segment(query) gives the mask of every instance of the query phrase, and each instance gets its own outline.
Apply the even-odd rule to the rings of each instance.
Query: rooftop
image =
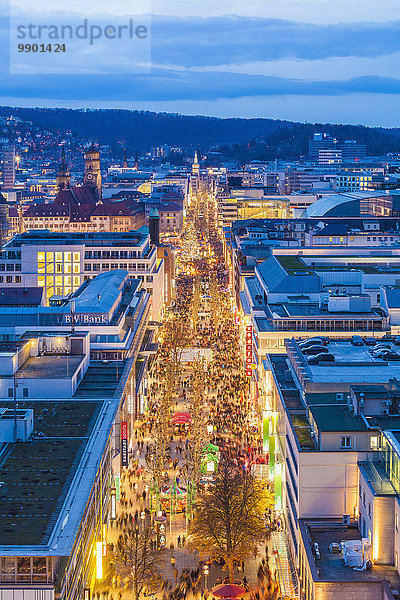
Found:
[[[147,238],[144,234],[137,230],[129,232],[105,232],[95,233],[91,232],[81,233],[63,233],[51,232],[48,230],[39,230],[22,233],[17,235],[3,246],[3,250],[8,250],[20,247],[27,244],[44,246],[51,245],[68,245],[81,244],[87,246],[102,246],[109,247],[132,246],[140,246],[146,242]]]
[[[74,398],[96,398],[113,397],[118,387],[120,377],[125,367],[126,361],[91,361],[89,366],[86,372],[74,394]]]
[[[67,486],[77,466],[102,404],[101,402],[38,401],[18,401],[18,409],[34,409],[34,429],[36,434],[29,443],[11,445],[10,451],[0,456],[0,480],[5,483],[0,489],[0,541],[8,546],[19,545],[34,545],[46,542],[67,490]],[[1,401],[3,407],[11,407],[13,403],[6,401]]]
[[[298,354],[299,360],[303,363],[309,379],[312,383],[327,384],[342,384],[346,386],[355,385],[381,384],[385,385],[393,378],[400,379],[400,361],[385,360],[373,357],[369,351],[372,346],[352,346],[350,339],[344,340],[329,341],[328,349],[335,357],[335,361],[318,365],[312,365],[308,364],[305,356],[291,344],[294,352]],[[392,351],[397,352],[398,347],[385,339],[384,341]],[[371,337],[371,333],[366,332],[366,337]]]
[[[320,432],[339,432],[367,431],[368,428],[364,420],[360,416],[356,415],[345,405],[334,404],[336,405],[318,405],[310,406],[309,409]]]
[[[36,357],[30,357],[17,372],[18,378],[33,379],[50,379],[71,378],[76,372],[85,358],[85,355],[79,355],[65,354],[63,355],[43,355]]]
[[[331,543],[335,543],[339,544],[343,541],[357,540],[361,540],[361,536],[358,529],[344,526],[334,520],[315,521],[300,519],[299,521],[301,534],[305,545],[310,565],[316,569],[315,577],[317,581],[341,582],[357,582],[374,581],[388,579],[394,589],[400,589],[400,578],[395,567],[374,565],[371,571],[357,571],[344,564],[342,554],[329,553],[329,547]],[[311,539],[311,543],[317,542],[319,546],[321,558],[316,561],[312,555],[311,545],[308,540],[307,532],[309,532]]]

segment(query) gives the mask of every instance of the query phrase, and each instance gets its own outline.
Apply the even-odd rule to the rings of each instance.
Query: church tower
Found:
[[[196,151],[193,164],[192,165],[192,175],[195,176],[199,176],[200,172],[200,166],[199,164],[197,151]]]
[[[70,173],[67,164],[65,154],[65,148],[63,144],[62,149],[62,157],[61,162],[57,176],[56,182],[57,184],[57,191],[61,191],[61,190],[70,188],[71,180]]]
[[[101,172],[100,165],[100,155],[98,150],[93,146],[85,152],[84,159],[85,164],[84,173],[84,180],[83,182],[85,186],[89,186],[94,188],[97,196],[100,199],[102,196]]]

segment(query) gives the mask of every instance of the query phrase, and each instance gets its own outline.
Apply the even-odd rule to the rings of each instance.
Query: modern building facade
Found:
[[[15,237],[3,247],[0,263],[0,283],[5,286],[44,287],[47,302],[54,296],[67,296],[78,289],[85,280],[90,279],[101,273],[117,269],[127,270],[132,278],[139,278],[152,297],[152,320],[159,320],[163,307],[165,290],[164,285],[163,260],[157,257],[157,248],[151,245],[147,229],[123,233],[88,233],[84,234],[54,233],[43,231],[28,232]]]

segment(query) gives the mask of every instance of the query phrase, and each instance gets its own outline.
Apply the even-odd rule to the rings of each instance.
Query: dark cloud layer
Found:
[[[297,95],[334,96],[352,93],[367,93],[400,94],[400,80],[376,77],[363,77],[342,81],[306,82],[280,78],[227,73],[204,72],[200,73],[185,73],[158,70],[149,76],[71,76],[67,77],[51,76],[24,76],[4,77],[0,83],[0,94],[9,96],[81,100],[115,100],[128,99],[139,102],[147,101],[202,100],[213,100],[219,98],[234,98],[246,96]]]
[[[9,62],[5,50],[8,46],[7,33],[8,19],[0,14],[0,40],[3,51],[0,55],[0,93],[3,97],[51,99],[55,100],[156,102],[169,101],[208,101],[223,98],[233,99],[242,97],[277,96],[333,96],[353,94],[400,94],[400,80],[394,67],[392,79],[380,77],[378,72],[373,76],[362,76],[346,80],[329,80],[329,74],[322,82],[320,76],[306,81],[288,78],[283,71],[281,78],[238,73],[208,71],[207,67],[229,64],[241,64],[251,61],[272,61],[287,58],[295,58],[310,61],[333,57],[379,57],[400,51],[400,22],[320,25],[277,20],[240,17],[198,18],[154,17],[152,27],[152,57],[155,68],[150,75],[112,75],[112,60],[119,60],[117,54],[99,57],[99,64],[105,64],[104,75],[68,76],[64,75],[12,76],[8,74]],[[186,70],[191,67],[203,67],[204,71],[198,72]],[[182,70],[175,70],[167,65],[175,65]]]
[[[157,64],[173,64],[187,67],[196,66],[211,66],[252,61],[270,61],[286,58],[293,58],[314,60],[332,57],[375,57],[400,51],[400,21],[385,23],[360,23],[320,25],[277,20],[231,16],[224,16],[217,18],[189,18],[183,19],[154,17],[152,27],[153,60]]]

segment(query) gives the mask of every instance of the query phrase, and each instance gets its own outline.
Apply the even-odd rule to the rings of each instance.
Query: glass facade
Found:
[[[387,475],[398,495],[400,492],[400,444],[395,434],[391,433],[382,434],[382,439],[381,460],[383,461],[383,465]]]
[[[53,251],[43,252],[41,251],[37,253],[38,267],[38,287],[44,287],[47,301],[54,295],[67,295],[77,290],[80,286],[82,282],[81,269],[81,256],[80,252],[51,252]]]

